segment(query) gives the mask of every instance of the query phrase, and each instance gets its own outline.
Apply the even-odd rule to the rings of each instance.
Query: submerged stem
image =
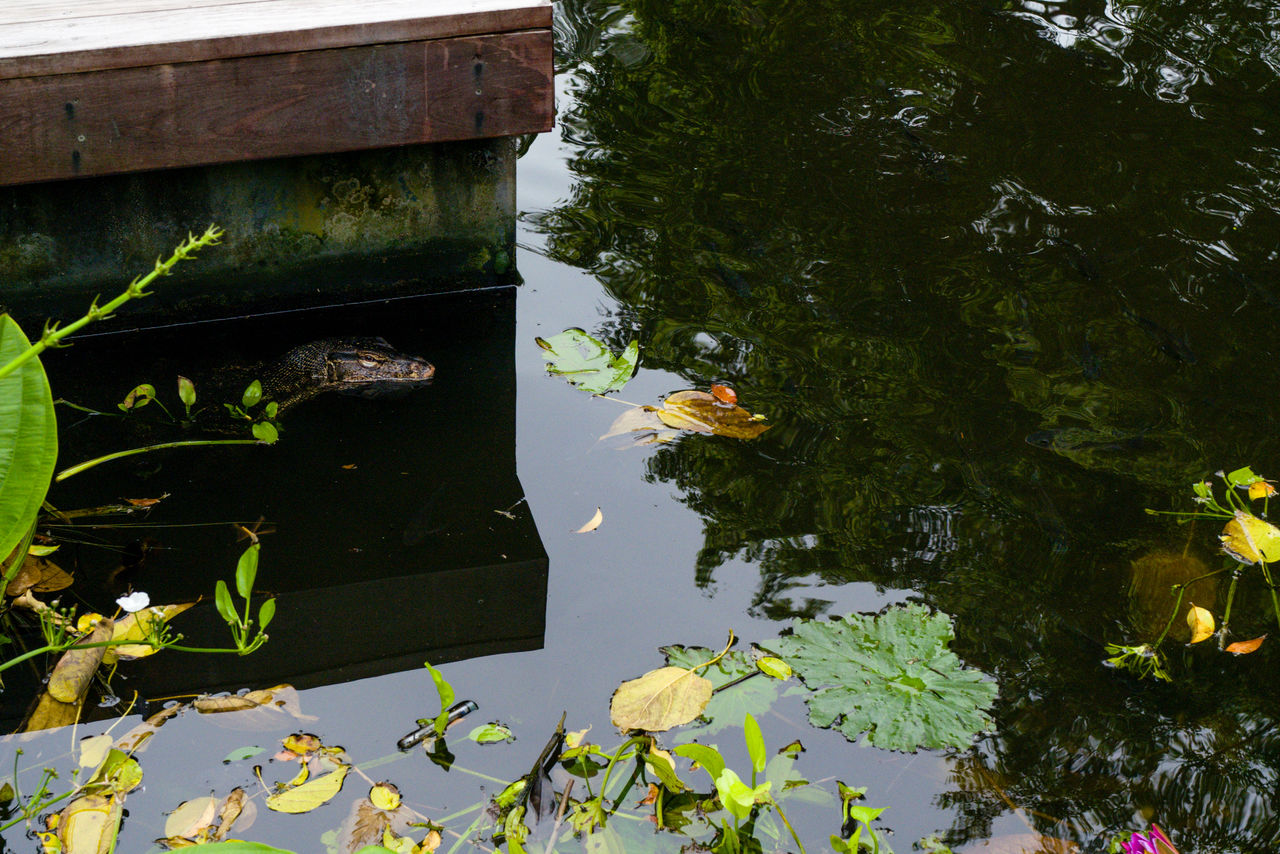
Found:
[[[129,456],[168,448],[217,445],[251,445],[263,443],[256,439],[226,439],[216,440],[186,440],[162,443],[115,452],[74,465],[58,473],[53,480],[57,483],[100,464]]]

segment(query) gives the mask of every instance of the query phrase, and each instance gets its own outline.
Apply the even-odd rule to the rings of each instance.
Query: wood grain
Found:
[[[552,14],[550,0],[87,0],[76,5],[50,0],[5,0],[0,11],[0,79],[221,59],[244,56],[549,28]]]
[[[543,30],[396,43],[198,62],[0,80],[0,185],[94,175],[546,131],[553,125],[552,32]]]

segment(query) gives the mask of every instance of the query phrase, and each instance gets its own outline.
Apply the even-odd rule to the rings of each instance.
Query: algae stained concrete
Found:
[[[507,283],[513,279],[516,138],[500,138],[172,170],[0,188],[0,302],[30,323],[45,315],[67,317],[82,310],[96,294],[115,294],[133,277],[149,271],[157,256],[166,256],[188,232],[199,234],[212,222],[226,229],[223,244],[205,250],[154,288],[154,296],[128,306],[131,320],[181,320]]]

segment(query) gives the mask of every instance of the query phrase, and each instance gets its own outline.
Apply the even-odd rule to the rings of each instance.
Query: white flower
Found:
[[[142,591],[138,591],[121,597],[116,600],[117,605],[124,611],[130,613],[134,613],[139,611],[148,607],[150,603],[150,599],[148,594]]]

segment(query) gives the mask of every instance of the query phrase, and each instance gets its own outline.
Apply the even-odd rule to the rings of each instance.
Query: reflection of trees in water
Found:
[[[652,453],[648,476],[675,484],[705,522],[696,578],[708,587],[728,559],[754,564],[760,578],[752,609],[773,618],[824,611],[822,585],[864,581],[913,591],[957,617],[960,653],[1002,680],[1001,732],[975,755],[1023,807],[1074,818],[1083,833],[1129,824],[1136,801],[1182,831],[1186,850],[1248,851],[1275,834],[1274,811],[1255,800],[1274,789],[1277,761],[1264,685],[1231,680],[1275,660],[1266,644],[1254,664],[1193,657],[1194,680],[1216,682],[1220,701],[1142,685],[1099,669],[1102,641],[1127,639],[1128,560],[1161,537],[1140,512],[1145,505],[1186,506],[1186,482],[1212,468],[1248,463],[1261,471],[1280,472],[1268,426],[1279,361],[1269,328],[1280,311],[1275,194],[1280,164],[1271,145],[1280,117],[1267,103],[1277,64],[1267,33],[1276,11],[1229,3],[1179,7],[1102,4],[852,4],[843,0],[742,3],[568,0],[556,8],[560,60],[576,102],[560,120],[578,181],[567,203],[529,218],[555,259],[593,271],[621,306],[602,331],[618,346],[639,336],[645,365],[682,374],[692,386],[726,379],[776,426],[756,443],[693,436]],[[960,797],[956,838],[976,838],[1002,805]],[[1195,67],[1178,87],[1165,71],[1174,55]],[[1213,758],[1196,754],[1195,743],[1223,751]]]

